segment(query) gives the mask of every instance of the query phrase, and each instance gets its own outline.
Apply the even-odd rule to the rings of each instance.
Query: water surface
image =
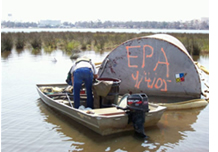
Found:
[[[67,117],[44,104],[37,93],[35,84],[40,83],[61,83],[65,82],[66,77],[72,62],[69,57],[60,50],[57,50],[51,53],[46,53],[42,50],[37,53],[30,50],[19,51],[13,50],[10,52],[2,53],[1,58],[2,86],[1,99],[1,148],[2,152],[14,151],[31,152],[37,152],[39,151],[46,152],[50,151],[55,152],[89,151],[102,152],[106,151],[113,152],[125,152],[168,151],[178,151],[182,152],[193,151],[202,152],[209,151],[209,105],[204,108],[190,110],[170,111],[166,111],[163,115],[157,126],[146,128],[145,131],[150,138],[146,140],[135,137],[133,131],[106,136],[101,136]],[[95,62],[102,61],[108,52],[100,54],[93,51],[85,51],[80,54],[88,56]],[[209,56],[201,56],[196,59],[209,69]],[[52,62],[55,57],[58,62]]]

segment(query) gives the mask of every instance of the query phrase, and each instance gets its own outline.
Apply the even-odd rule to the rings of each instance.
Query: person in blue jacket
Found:
[[[75,63],[72,67],[70,71],[71,77],[71,85],[72,83],[74,87],[73,91],[74,95],[74,108],[79,108],[80,104],[80,92],[83,81],[85,84],[85,85],[87,96],[87,107],[92,108],[93,108],[93,95],[92,90],[93,78],[97,79],[96,78],[98,77],[96,68],[95,67],[95,66],[91,60],[91,59],[88,58],[84,56],[82,57],[77,59]]]

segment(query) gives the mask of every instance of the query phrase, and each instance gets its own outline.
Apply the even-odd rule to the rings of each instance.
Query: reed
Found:
[[[57,47],[57,41],[55,35],[52,33],[43,33],[39,35],[41,35],[42,43],[43,41],[42,45],[43,47],[52,49],[56,49]]]
[[[13,38],[12,40],[13,34],[11,33],[1,33],[1,52],[6,51],[11,51],[13,47]]]
[[[41,38],[40,33],[34,32],[33,33],[29,33],[29,43],[31,44],[32,48],[37,50],[42,48],[42,42]]]
[[[46,52],[51,52],[57,48],[62,50],[66,53],[70,55],[76,51],[81,50],[93,50],[97,52],[109,51],[113,49],[124,42],[131,39],[144,36],[151,35],[154,33],[122,33],[106,32],[108,33],[100,32],[93,33],[89,32],[41,32],[37,33],[36,31],[32,33],[21,33],[20,35],[15,33],[4,33],[2,37],[2,46],[3,46],[2,50],[6,50],[6,49],[10,50],[13,46],[13,37],[17,38],[16,45],[22,47],[25,45],[29,44],[35,49],[40,49],[43,47]],[[209,34],[197,34],[175,33],[168,33],[181,41],[191,55],[198,55],[203,52],[209,52]]]
[[[79,42],[75,40],[70,40],[72,41],[67,42],[69,41],[65,42],[66,43],[64,49],[64,51],[69,52],[76,51],[74,50],[79,50],[80,42]]]
[[[23,33],[17,33],[16,36],[15,45],[16,49],[23,49],[25,45],[26,42],[25,33],[21,32]]]
[[[191,56],[192,55],[200,55],[201,53],[205,53],[205,52],[209,53],[209,34],[190,34],[184,33],[186,34],[170,34],[172,35],[179,39],[185,47]]]

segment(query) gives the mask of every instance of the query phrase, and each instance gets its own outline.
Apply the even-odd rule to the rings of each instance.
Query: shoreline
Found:
[[[34,32],[88,32],[95,33],[99,32],[108,33],[139,33],[137,34],[142,33],[178,33],[183,34],[181,33],[192,34],[209,34],[209,30],[205,30],[189,29],[151,29],[126,28],[1,28],[1,32],[7,33],[12,32],[16,32],[14,33],[21,32],[27,33]]]

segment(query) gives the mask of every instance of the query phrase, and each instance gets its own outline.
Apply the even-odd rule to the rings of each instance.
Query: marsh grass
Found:
[[[174,36],[175,37],[179,40],[181,41],[181,42],[185,47],[191,56],[192,55],[200,55],[201,53],[205,53],[205,52],[209,53],[209,34],[179,34],[171,33],[170,35]]]
[[[77,51],[82,50],[93,50],[99,52],[110,51],[121,44],[126,41],[134,38],[141,37],[149,35],[153,35],[155,33],[138,33],[140,34],[132,33],[122,33],[106,32],[108,33],[100,32],[93,33],[89,32],[33,32],[31,33],[1,33],[2,37],[1,44],[1,51],[9,50],[10,51],[14,44],[18,48],[22,48],[29,45],[36,50],[43,48],[46,52],[50,53],[56,49],[60,49],[64,52],[70,56]],[[202,52],[209,52],[209,34],[197,34],[175,33],[168,33],[181,41],[191,55],[198,55]]]
[[[29,33],[29,39],[28,37],[29,42],[31,45],[33,49],[38,50],[42,48],[42,42],[40,33],[34,32],[33,33]]]
[[[42,43],[42,47],[43,47],[45,52],[48,53],[50,53],[57,49],[57,41],[59,41],[55,38],[54,34],[50,33],[45,33],[42,37],[41,35]]]
[[[11,51],[13,47],[13,38],[12,40],[13,34],[9,33],[1,33],[1,52],[6,51]]]
[[[79,49],[80,43],[81,42],[74,40],[72,40],[68,42],[64,42],[66,43],[65,46],[64,50],[67,52],[71,52],[75,50],[79,50],[80,48]]]
[[[22,50],[24,48],[26,41],[25,34],[23,33],[17,33],[15,41],[15,45],[16,49],[17,49],[20,50],[18,49]]]

